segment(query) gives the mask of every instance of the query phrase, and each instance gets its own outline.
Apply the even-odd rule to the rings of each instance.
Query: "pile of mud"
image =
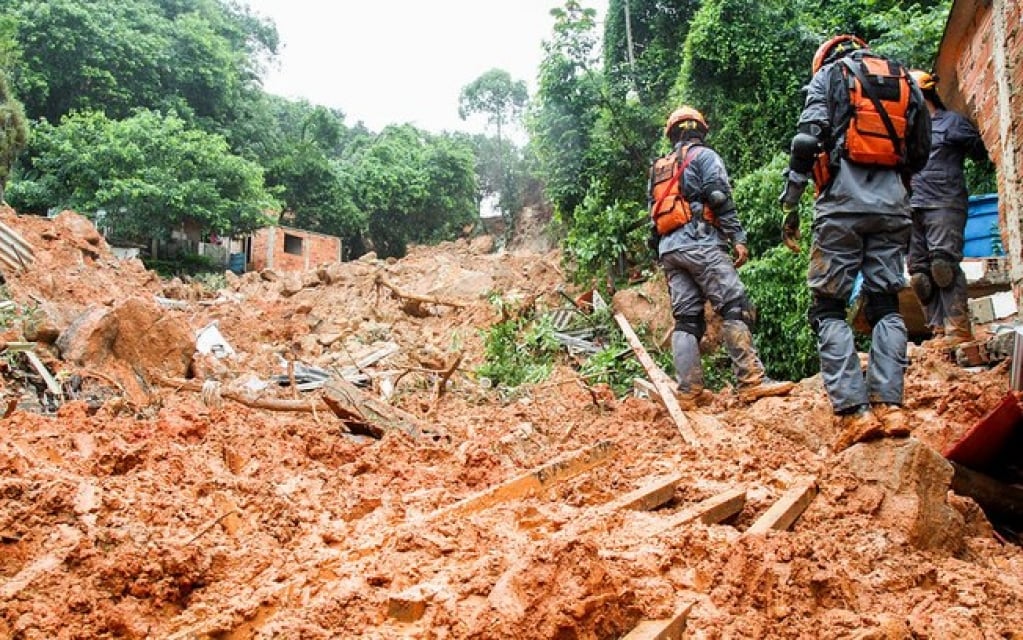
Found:
[[[1006,394],[1008,367],[965,371],[927,348],[914,348],[906,382],[913,437],[860,444],[838,454],[829,451],[836,434],[819,377],[801,381],[791,396],[742,405],[729,389],[718,393],[710,406],[686,415],[699,442],[688,443],[661,404],[640,396],[619,399],[563,366],[543,383],[510,391],[487,386],[472,373],[484,358],[482,332],[501,318],[494,296],[561,307],[566,289],[557,253],[492,252],[486,239],[415,248],[400,262],[367,258],[299,274],[247,273],[218,292],[202,292],[188,283],[162,281],[134,261],[117,261],[86,220],[69,212],[49,221],[5,212],[2,219],[35,248],[36,261],[22,273],[5,273],[8,297],[20,309],[3,336],[7,342],[29,341],[62,390],[56,411],[25,399],[29,387],[5,374],[4,396],[15,400],[0,429],[0,638],[20,638],[620,638],[645,621],[685,617],[686,638],[1023,638],[1023,553],[998,537],[976,503],[948,491],[952,469],[941,454]],[[360,395],[444,435],[443,439],[391,428],[379,438],[352,433],[338,414],[320,404],[320,374],[357,380]],[[762,531],[758,522],[796,489],[806,507],[788,526]],[[200,352],[197,339],[213,334],[216,348]]]

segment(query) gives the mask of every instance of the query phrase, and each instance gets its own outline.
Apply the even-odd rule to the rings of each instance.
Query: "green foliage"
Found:
[[[762,165],[780,150],[785,149],[794,132],[795,122],[802,106],[801,86],[808,78],[809,61],[818,41],[800,26],[800,16],[793,3],[765,2],[758,0],[711,0],[702,3],[691,25],[685,48],[685,58],[673,94],[677,102],[690,104],[702,111],[710,127],[708,142],[720,153],[733,176],[740,175]]]
[[[266,223],[264,212],[276,205],[263,186],[262,170],[258,165],[231,154],[223,137],[188,128],[180,118],[143,111],[123,121],[111,121],[99,112],[77,113],[63,118],[58,127],[44,121],[37,123],[31,147],[33,160],[22,181],[9,192],[12,205],[25,210],[46,210],[50,205],[93,214],[105,210],[104,224],[119,238],[145,240],[154,237],[166,237],[188,219],[198,222],[202,227],[220,235],[241,234]]]
[[[196,277],[205,280],[209,278],[212,283],[219,282],[218,277],[225,282],[216,288],[222,288],[226,282],[223,265],[207,256],[191,253],[184,253],[170,258],[152,259],[143,257],[143,263],[147,269],[154,271],[166,278],[183,276]]]
[[[781,172],[788,166],[788,154],[778,153],[766,164],[735,181],[733,196],[740,218],[747,233],[751,258],[755,259],[780,243],[783,214],[777,202],[786,182]],[[813,184],[809,184],[804,194],[801,209],[804,219],[811,216]]]
[[[586,161],[601,101],[601,77],[597,67],[596,49],[597,41],[595,13],[592,9],[585,9],[575,0],[567,0],[563,7],[551,11],[555,18],[554,34],[551,40],[544,43],[545,56],[540,66],[538,95],[532,106],[527,122],[532,137],[533,151],[538,159],[539,171],[546,181],[546,193],[555,210],[564,220],[569,221],[587,192],[588,175]]]
[[[549,317],[536,318],[529,313],[500,322],[485,332],[484,344],[486,361],[477,371],[478,375],[490,379],[495,386],[515,387],[525,383],[540,383],[549,376],[560,346],[554,335],[554,329]]]
[[[498,140],[501,140],[502,129],[509,121],[522,113],[528,98],[526,83],[521,80],[513,81],[509,73],[503,70],[494,68],[486,72],[462,89],[459,100],[459,117],[464,120],[471,115],[477,113],[486,115],[488,123],[496,127]]]
[[[350,173],[352,198],[367,222],[367,235],[380,257],[403,256],[409,242],[426,242],[452,238],[461,226],[475,220],[477,215],[474,161],[471,147],[462,139],[450,136],[432,136],[407,125],[388,127],[355,154],[344,170]]]
[[[6,188],[12,166],[18,156],[28,143],[28,129],[22,105],[10,95],[5,74],[0,70],[0,201],[4,201]]]
[[[805,217],[803,222],[804,250],[799,254],[794,254],[784,247],[773,247],[759,259],[742,268],[741,274],[750,298],[757,310],[757,320],[754,327],[754,336],[760,356],[769,375],[778,379],[799,380],[814,374],[819,366],[815,336],[809,326],[806,315],[810,302],[810,294],[806,279],[808,264],[806,244],[809,224]]]
[[[15,75],[15,83],[29,116],[55,122],[73,110],[100,110],[112,118],[126,118],[138,107],[164,111],[175,110],[187,120],[195,119],[217,125],[228,125],[247,92],[257,89],[260,60],[276,52],[278,38],[275,26],[254,16],[243,5],[212,0],[193,0],[171,3],[154,0],[46,0],[6,0],[0,5],[17,26],[14,36],[24,58]]]
[[[634,379],[647,377],[643,366],[636,358],[632,357],[632,350],[622,337],[620,336],[600,351],[594,354],[585,360],[579,369],[579,374],[589,385],[600,384],[607,384],[618,398],[631,393]]]
[[[604,183],[597,181],[592,183],[581,205],[576,209],[574,218],[562,245],[566,260],[573,266],[573,276],[580,282],[598,280],[601,274],[609,273],[611,268],[622,254],[627,252],[634,253],[645,249],[639,249],[646,238],[645,209],[635,202],[608,201]],[[642,224],[637,228],[637,221]]]

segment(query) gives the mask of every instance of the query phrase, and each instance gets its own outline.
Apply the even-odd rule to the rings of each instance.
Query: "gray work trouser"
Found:
[[[945,260],[953,265],[954,279],[948,287],[940,287],[932,281],[932,296],[928,302],[921,301],[928,326],[946,330],[950,333],[971,332],[966,278],[960,266],[963,256],[964,238],[967,215],[965,211],[946,208],[924,209],[913,209],[913,230],[909,248],[908,269],[910,274],[923,273],[930,274],[933,260]]]
[[[807,284],[816,298],[848,301],[858,272],[863,278],[861,293],[869,303],[869,296],[876,293],[896,295],[905,285],[903,266],[911,228],[910,217],[866,214],[831,214],[815,219]],[[903,377],[907,364],[907,333],[901,313],[894,311],[876,320],[872,330],[872,338],[866,374],[861,371],[852,329],[844,319],[826,316],[816,321],[822,379],[835,413],[870,403],[902,404],[904,388]]]
[[[698,245],[665,253],[660,260],[666,275],[676,327],[672,337],[673,357],[679,389],[686,392],[703,387],[703,378],[698,337],[692,333],[677,329],[680,318],[703,317],[705,301],[709,301],[715,312],[722,316],[722,310],[745,304],[746,293],[729,255],[721,247]],[[756,384],[764,378],[764,368],[756,352],[749,328],[743,320],[726,318],[723,322],[722,334],[735,376],[740,385]]]

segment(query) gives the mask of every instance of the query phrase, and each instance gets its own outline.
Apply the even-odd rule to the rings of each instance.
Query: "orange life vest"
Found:
[[[911,91],[908,72],[898,63],[874,56],[866,55],[859,59],[842,58],[840,62],[849,92],[851,115],[845,134],[844,146],[838,152],[852,162],[865,165],[896,168],[901,167],[905,159],[906,139]],[[815,186],[818,194],[831,180],[831,154],[820,153],[813,169]]]
[[[656,226],[658,235],[664,236],[688,223],[692,218],[691,208],[684,195],[682,182],[684,172],[692,160],[699,152],[701,147],[691,142],[655,160],[651,170],[651,200],[650,215]],[[711,211],[705,205],[703,217],[713,224],[717,224]]]

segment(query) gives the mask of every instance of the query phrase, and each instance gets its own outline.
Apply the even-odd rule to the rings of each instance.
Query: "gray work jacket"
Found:
[[[682,193],[690,206],[693,216],[691,222],[660,238],[657,254],[663,255],[671,251],[695,245],[716,245],[727,251],[731,245],[746,244],[747,238],[734,205],[725,210],[716,213],[717,225],[706,222],[703,217],[704,201],[716,190],[729,196],[730,205],[732,189],[723,161],[718,153],[710,148],[698,143],[689,150],[691,159],[682,176]]]
[[[932,144],[928,162],[922,170],[913,176],[911,203],[914,208],[945,208],[965,212],[967,208],[967,191],[963,167],[967,155],[977,161],[987,157],[987,152],[977,128],[966,118],[958,113],[939,109],[932,117]]]
[[[815,205],[815,216],[822,216],[838,213],[868,213],[909,216],[911,211],[906,183],[912,173],[920,170],[926,162],[930,148],[930,122],[922,94],[915,83],[910,83],[911,91],[906,140],[906,153],[905,166],[900,170],[894,168],[856,164],[846,159],[841,151],[852,112],[844,66],[840,60],[821,67],[807,86],[807,98],[799,120],[799,131],[809,130],[814,124],[820,129],[823,148],[831,153],[832,160],[831,181],[823,187]],[[857,60],[869,53],[858,50],[847,57]]]

